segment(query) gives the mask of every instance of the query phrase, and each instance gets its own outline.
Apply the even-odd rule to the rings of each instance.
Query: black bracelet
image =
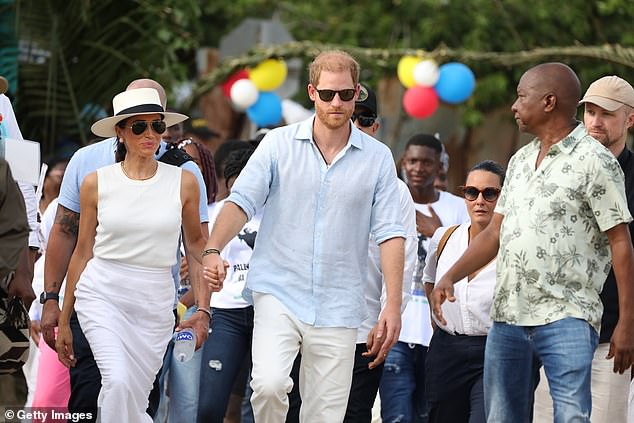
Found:
[[[208,248],[210,249],[205,249],[202,253],[202,257],[204,257],[210,254],[216,254],[220,255],[221,253],[222,252],[218,249],[214,248]]]
[[[209,309],[202,307],[198,307],[196,311],[197,312],[202,312],[206,313],[209,317],[211,320],[211,311]]]

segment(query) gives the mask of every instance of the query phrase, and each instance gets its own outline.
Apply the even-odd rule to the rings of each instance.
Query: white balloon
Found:
[[[431,60],[424,60],[415,65],[413,72],[414,79],[417,85],[428,87],[431,87],[435,85],[439,78],[439,68],[435,61]]]
[[[259,92],[254,83],[248,79],[240,79],[233,84],[230,91],[230,95],[234,108],[242,112],[254,104],[255,104],[259,96]]]

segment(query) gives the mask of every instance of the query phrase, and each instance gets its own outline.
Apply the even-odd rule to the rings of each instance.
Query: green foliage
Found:
[[[98,1],[82,0],[18,0],[16,6],[19,39],[28,49],[19,64],[20,77],[15,106],[24,136],[41,142],[45,153],[51,152],[59,139],[63,137],[78,140],[85,144],[89,136],[89,126],[100,108],[109,109],[113,95],[125,89],[126,85],[135,78],[150,77],[160,82],[169,90],[174,82],[186,79],[189,64],[181,61],[180,54],[184,51],[192,51],[197,48],[200,28],[197,20],[201,12],[196,0],[102,0]]]
[[[133,78],[150,77],[162,83],[169,93],[174,85],[195,75],[194,55],[198,47],[218,45],[222,37],[247,17],[278,18],[298,41],[310,41],[285,48],[255,49],[247,59],[222,62],[217,74],[204,79],[196,88],[198,94],[210,89],[235,66],[254,63],[273,54],[308,59],[320,49],[333,44],[349,49],[361,61],[364,81],[374,84],[382,77],[394,75],[399,56],[403,52],[433,53],[437,61],[459,60],[468,64],[477,75],[477,86],[474,96],[463,107],[466,124],[477,125],[486,111],[512,102],[517,81],[525,69],[540,61],[554,60],[567,62],[578,72],[584,89],[597,77],[614,72],[634,82],[633,30],[634,11],[630,0],[377,0],[359,3],[336,0],[213,0],[0,0],[0,12],[15,12],[17,33],[12,46],[1,43],[0,73],[10,73],[16,54],[15,39],[31,49],[21,52],[16,99],[18,117],[25,136],[43,142],[45,153],[52,151],[55,142],[62,136],[78,137],[84,144],[89,136],[89,124],[99,108],[108,109],[113,95],[122,90]],[[584,47],[605,45],[623,45],[623,50],[596,47],[584,51]],[[1,21],[5,33],[10,26]]]

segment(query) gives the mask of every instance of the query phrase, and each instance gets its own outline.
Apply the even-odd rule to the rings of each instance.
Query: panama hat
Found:
[[[99,120],[92,125],[91,129],[94,134],[101,137],[112,137],[116,136],[115,125],[119,122],[133,116],[155,114],[160,113],[163,117],[167,127],[177,124],[186,120],[188,116],[182,114],[171,112],[166,112],[161,103],[158,91],[152,88],[139,88],[125,91],[118,94],[113,98],[113,104],[114,116],[109,117]]]

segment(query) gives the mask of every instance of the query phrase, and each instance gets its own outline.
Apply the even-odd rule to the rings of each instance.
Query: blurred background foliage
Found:
[[[10,78],[12,96],[24,136],[41,142],[45,153],[50,153],[61,139],[73,139],[83,145],[89,141],[89,124],[105,110],[109,110],[112,96],[137,77],[151,77],[163,84],[169,92],[180,83],[197,77],[195,58],[199,47],[217,47],[221,38],[247,17],[280,19],[296,40],[377,49],[417,49],[431,51],[444,46],[455,50],[481,52],[522,52],[542,47],[593,46],[609,44],[634,47],[634,9],[630,0],[531,0],[378,0],[360,3],[331,0],[312,1],[228,0],[0,0],[0,73]],[[531,64],[502,65],[488,61],[468,62],[478,78],[474,96],[462,106],[464,123],[468,126],[478,125],[487,111],[512,102],[517,80]],[[634,66],[579,56],[561,58],[578,72],[584,86],[601,75],[615,73],[634,82]],[[362,79],[372,84],[385,77],[395,75],[396,58],[380,66],[376,60],[361,58],[363,70]],[[305,102],[304,93],[300,93],[297,100]]]

